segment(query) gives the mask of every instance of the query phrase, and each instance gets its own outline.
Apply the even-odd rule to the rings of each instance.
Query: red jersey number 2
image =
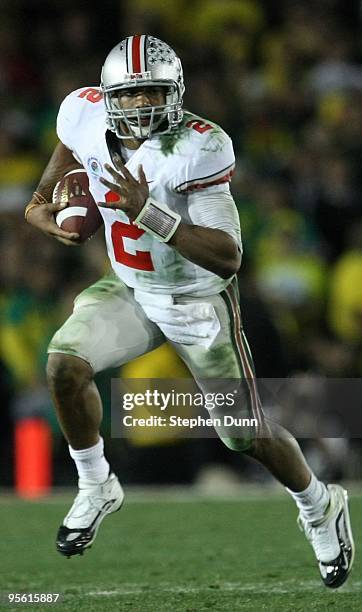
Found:
[[[186,123],[186,127],[191,128],[195,130],[199,133],[202,134],[213,128],[213,126],[204,122],[205,121],[199,120],[191,120]]]
[[[103,98],[103,94],[98,89],[89,87],[89,88],[84,89],[77,97],[84,98],[90,102],[95,103],[99,102]]]
[[[134,255],[125,250],[124,238],[128,238],[137,241],[145,232],[137,226],[119,221],[115,221],[112,225],[111,230],[111,235],[115,259],[117,262],[134,269],[146,271],[153,271],[154,267],[152,261],[150,251],[140,251],[136,250]],[[107,202],[118,200],[118,196],[111,191],[106,194],[105,198]]]

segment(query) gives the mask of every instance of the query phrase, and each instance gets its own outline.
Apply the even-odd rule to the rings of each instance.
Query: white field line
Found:
[[[225,502],[241,502],[245,503],[259,501],[285,500],[290,498],[281,486],[276,483],[255,484],[247,483],[238,485],[232,490],[218,490],[217,485],[213,492],[203,490],[195,486],[180,486],[158,487],[148,486],[144,487],[132,486],[125,486],[126,500],[128,504],[159,503],[194,503],[206,501]],[[32,504],[39,504],[68,503],[73,499],[76,492],[76,487],[54,488],[51,494],[34,500],[23,500],[14,494],[13,490],[0,489],[0,505],[20,501]],[[362,497],[361,483],[343,483],[352,499],[358,499]]]
[[[241,488],[237,488],[234,492],[206,493],[202,492],[186,487],[180,487],[160,489],[135,489],[125,486],[126,500],[127,504],[135,504],[184,503],[189,504],[207,501],[214,502],[231,502],[240,503],[277,501],[291,499],[280,486],[266,486],[260,487],[252,487],[248,486]],[[15,502],[29,503],[31,505],[42,504],[50,504],[48,505],[68,503],[73,499],[77,489],[75,487],[59,490],[55,489],[51,495],[32,500],[22,499],[11,493],[4,492],[0,490],[0,507]],[[362,493],[361,489],[350,489],[346,486],[351,500],[362,498]]]
[[[125,485],[124,488],[128,503],[137,503],[182,502],[186,503],[212,500],[219,501],[249,501],[253,499],[259,500],[280,499],[287,497],[283,488],[275,483],[261,486],[248,484],[244,486],[239,486],[227,491],[220,491],[216,485],[215,491],[204,491],[197,487],[188,486],[142,487]],[[16,496],[12,490],[0,489],[0,503],[8,503],[14,501],[27,501],[31,503],[63,503],[73,498],[76,491],[76,486],[64,488],[54,488],[51,494],[31,500],[25,500]]]
[[[300,592],[320,593],[327,592],[320,581],[314,580],[313,581],[291,582],[262,583],[258,584],[224,583],[213,586],[207,586],[203,585],[197,586],[176,585],[164,584],[160,583],[153,586],[135,583],[129,584],[125,584],[121,587],[109,590],[95,590],[87,592],[86,595],[92,597],[110,597],[136,595],[147,595],[147,593],[194,594],[206,593],[229,592],[268,594],[272,593],[277,594],[288,594]],[[362,581],[356,581],[332,593],[339,597],[343,597],[343,594],[362,592]]]

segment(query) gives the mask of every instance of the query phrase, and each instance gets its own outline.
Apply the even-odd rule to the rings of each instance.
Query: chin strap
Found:
[[[149,196],[144,206],[134,221],[134,224],[148,233],[152,234],[155,238],[161,242],[168,242],[176,231],[181,221],[181,216],[177,213],[174,212],[165,205],[158,202]]]

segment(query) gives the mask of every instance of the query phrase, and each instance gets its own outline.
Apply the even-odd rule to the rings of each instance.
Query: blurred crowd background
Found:
[[[68,248],[44,236],[23,221],[23,210],[56,143],[55,122],[60,101],[74,88],[99,84],[101,64],[110,49],[122,38],[132,33],[149,33],[167,41],[181,55],[186,86],[185,107],[222,125],[233,139],[238,164],[232,187],[240,215],[245,254],[239,280],[244,323],[260,378],[297,376],[301,383],[295,387],[302,408],[310,376],[360,378],[362,369],[362,226],[360,201],[362,124],[362,82],[361,49],[358,42],[361,13],[359,1],[325,0],[222,0],[154,0],[52,1],[3,0],[0,27],[0,388],[1,415],[0,486],[13,484],[14,424],[26,415],[43,415],[54,431],[54,484],[74,482],[74,471],[55,420],[45,383],[46,346],[53,333],[70,313],[75,295],[106,272],[107,262],[101,233],[81,248]],[[162,444],[135,435],[135,440],[108,440],[109,454],[129,482],[207,482],[207,470],[214,466],[223,482],[248,476],[263,480],[266,475],[240,457],[224,450],[218,440]],[[356,478],[362,477],[361,443],[356,439],[301,440],[314,468],[327,477]],[[165,347],[156,354],[125,367],[122,372],[106,373],[97,378],[105,401],[104,437],[109,436],[109,376],[187,376],[187,371]]]

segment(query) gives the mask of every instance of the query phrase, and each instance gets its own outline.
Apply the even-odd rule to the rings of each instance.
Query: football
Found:
[[[102,224],[103,220],[95,201],[89,190],[89,180],[85,169],[77,169],[69,172],[57,183],[54,189],[52,199],[53,203],[60,202],[67,202],[67,207],[56,213],[55,218],[57,225],[62,229],[69,232],[75,232],[79,234],[79,242],[83,242],[92,237]]]

